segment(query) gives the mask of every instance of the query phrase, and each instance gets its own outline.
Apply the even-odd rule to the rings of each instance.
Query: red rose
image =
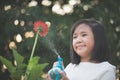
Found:
[[[48,26],[45,22],[41,21],[38,21],[34,22],[34,29],[33,27],[34,31],[39,32],[40,36],[46,36],[48,32],[49,28],[48,30]]]

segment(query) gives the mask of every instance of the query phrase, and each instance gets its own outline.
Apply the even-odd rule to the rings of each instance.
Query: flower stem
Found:
[[[26,73],[25,71],[25,76],[24,80],[27,80],[30,73],[31,68],[30,63],[33,57],[36,46],[38,40],[36,39],[38,39],[39,31],[38,31],[36,35],[34,43],[31,54],[28,65],[27,66]]]
[[[35,49],[36,47],[38,36],[39,31],[36,35],[34,43],[31,54],[30,59],[31,60],[34,54]]]

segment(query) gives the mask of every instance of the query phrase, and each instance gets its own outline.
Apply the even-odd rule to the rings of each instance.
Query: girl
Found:
[[[65,72],[67,74],[64,74],[64,72],[60,71],[59,71],[62,76],[62,80],[115,80],[115,66],[112,65],[108,62],[109,50],[105,34],[104,27],[101,23],[95,20],[89,19],[82,19],[84,20],[77,21],[73,26],[71,33],[71,54],[70,52],[71,58],[71,63],[65,68]]]

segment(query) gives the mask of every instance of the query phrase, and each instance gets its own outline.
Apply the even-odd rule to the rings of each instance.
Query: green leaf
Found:
[[[28,77],[28,80],[38,80],[41,76],[43,73],[43,69],[49,64],[47,63],[43,63],[45,64],[41,64],[35,65],[33,66]]]
[[[40,57],[36,56],[38,57],[33,57],[29,63],[27,69],[26,73],[27,71],[27,80],[38,80],[38,79],[41,75],[43,73],[43,69],[48,65],[48,63],[40,64],[38,64]]]
[[[40,58],[41,57],[33,57],[29,62],[27,67],[26,74],[28,76],[29,76],[30,72],[34,65],[35,66],[37,64]]]
[[[17,64],[17,66],[14,66],[11,61],[7,60],[8,59],[1,57],[3,56],[0,56],[0,60],[1,60],[3,64],[5,64],[7,68],[10,73],[11,78],[15,80],[21,80],[21,75],[23,75],[25,71],[26,67],[26,64],[22,63],[24,59],[24,57],[19,54],[15,49],[12,49],[14,58],[16,60]]]
[[[19,53],[14,49],[12,49],[14,58],[16,60],[17,64],[16,69],[14,73],[11,73],[11,76],[12,78],[17,80],[18,78],[20,80],[21,79],[21,75],[23,75],[25,71],[26,66],[27,65],[23,63],[24,57],[19,54],[21,53]]]
[[[12,78],[18,80],[18,79],[21,80],[21,75],[23,75],[25,71],[26,67],[26,64],[22,64],[18,66],[17,65],[15,72],[12,74],[11,75]]]
[[[24,59],[24,57],[19,54],[15,49],[12,49],[14,58],[16,60],[18,67],[21,63],[22,65],[22,63]]]
[[[28,64],[27,68],[27,72],[29,75],[29,72],[33,66],[37,64],[40,58],[41,57],[33,57]]]
[[[14,73],[15,69],[17,69],[13,66],[12,62],[1,56],[0,57],[0,61],[4,64],[5,64],[7,68],[10,73]]]
[[[36,56],[37,57],[33,57],[30,62],[30,66],[32,66],[36,65],[39,61],[40,57]]]

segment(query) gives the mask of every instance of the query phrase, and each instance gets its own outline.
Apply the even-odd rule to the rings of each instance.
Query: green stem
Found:
[[[27,68],[25,74],[25,79],[23,80],[27,80],[31,69],[30,64],[31,61],[33,57],[36,46],[38,40],[39,30],[36,35],[34,43],[31,54]]]
[[[31,54],[30,59],[31,60],[34,54],[34,53],[36,46],[38,39],[37,41],[38,37],[38,35],[39,31],[36,35],[34,44],[32,50]]]

